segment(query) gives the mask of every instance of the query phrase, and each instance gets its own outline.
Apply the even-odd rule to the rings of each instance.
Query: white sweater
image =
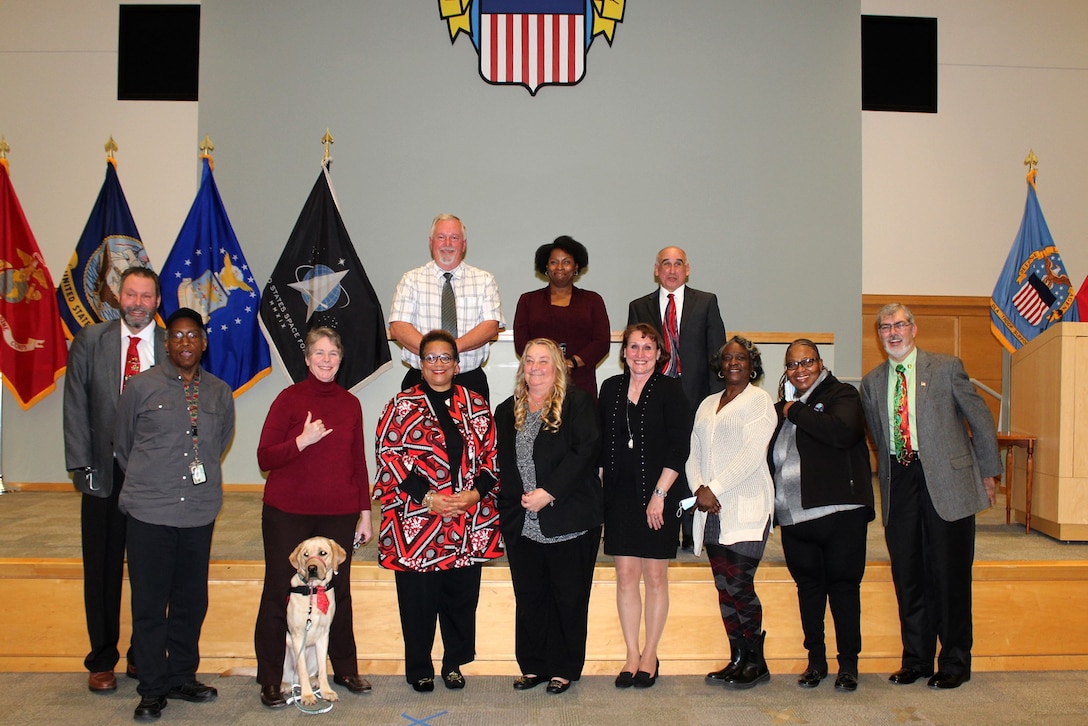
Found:
[[[777,417],[771,396],[756,385],[748,385],[734,400],[717,412],[721,394],[715,393],[703,400],[697,411],[691,439],[691,450],[686,466],[688,484],[693,495],[703,484],[715,493],[721,505],[719,545],[761,540],[774,506],[774,487],[767,463],[767,447],[777,425]],[[695,554],[701,553],[707,513],[695,510],[693,531]]]

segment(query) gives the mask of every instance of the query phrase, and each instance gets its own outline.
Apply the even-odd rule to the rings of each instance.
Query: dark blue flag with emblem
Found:
[[[269,348],[257,325],[260,302],[258,288],[228,217],[214,178],[210,157],[202,154],[203,178],[195,200],[161,271],[161,314],[164,319],[181,307],[188,307],[202,314],[208,337],[208,348],[201,362],[204,368],[230,385],[236,398],[271,371]]]
[[[121,187],[116,169],[116,160],[109,156],[104,182],[73,254],[62,275],[57,293],[62,326],[67,337],[72,340],[78,330],[88,325],[119,319],[121,315],[119,296],[120,275],[128,268],[134,266],[151,267],[150,263]]]
[[[344,350],[337,380],[345,388],[353,392],[362,388],[392,366],[382,307],[354,248],[338,208],[329,172],[329,161],[325,163],[263,292],[260,317],[261,325],[286,375],[295,383],[305,379],[308,371],[303,350],[306,333],[315,327],[330,327],[341,335]]]
[[[1011,354],[1056,322],[1076,322],[1080,320],[1075,302],[1075,291],[1047,225],[1038,200],[1035,182],[1036,172],[1034,168],[1028,173],[1027,200],[1020,228],[994,289],[991,300],[991,331]]]

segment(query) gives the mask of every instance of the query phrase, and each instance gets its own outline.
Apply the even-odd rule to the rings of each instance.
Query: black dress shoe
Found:
[[[571,681],[563,681],[554,678],[550,680],[546,690],[550,694],[560,694],[566,692],[571,686]]]
[[[655,671],[652,675],[647,672],[641,670],[636,673],[633,679],[633,686],[636,688],[649,688],[654,685],[659,675],[660,665],[659,659],[655,664]]]
[[[459,671],[454,670],[442,676],[446,688],[451,690],[462,689],[465,687],[466,683],[465,679]]]
[[[267,708],[274,709],[285,707],[287,703],[282,693],[279,685],[266,685],[261,687],[261,692],[260,699],[262,704]]]
[[[427,677],[416,680],[412,685],[413,689],[417,692],[432,692],[434,689],[434,681],[432,677]]]
[[[902,685],[908,685],[913,683],[922,678],[930,677],[933,673],[927,673],[907,667],[903,667],[891,675],[888,680],[893,684]]]
[[[834,689],[841,691],[846,691],[851,692],[856,690],[858,686],[858,679],[852,674],[843,672],[838,674],[834,684]]]
[[[207,702],[215,700],[217,696],[217,690],[213,687],[208,686],[197,681],[193,681],[171,688],[166,697],[171,698],[180,699],[192,702]]]
[[[162,709],[166,708],[168,699],[164,696],[143,696],[140,701],[134,712],[134,719],[140,721],[148,721],[160,718]]]
[[[970,680],[970,673],[948,673],[939,671],[928,680],[928,687],[936,689],[954,689],[959,687],[964,683]]]
[[[614,683],[616,688],[626,689],[632,686],[635,674],[629,671],[622,671],[616,678]]]
[[[535,675],[523,675],[516,678],[513,683],[514,690],[528,690],[533,688],[548,680],[547,677]]]
[[[823,679],[827,677],[828,673],[827,668],[820,669],[810,666],[802,673],[798,680],[798,685],[803,688],[814,688],[818,686]]]
[[[357,674],[353,675],[347,676],[334,675],[333,683],[347,688],[350,692],[358,694],[371,692],[372,687],[369,681],[365,678]]]

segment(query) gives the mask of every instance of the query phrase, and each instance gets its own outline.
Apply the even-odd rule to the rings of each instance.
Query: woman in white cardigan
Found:
[[[770,531],[774,502],[774,486],[766,461],[767,447],[776,427],[777,417],[771,396],[754,384],[764,375],[759,350],[749,340],[734,335],[719,352],[716,362],[719,376],[726,383],[724,392],[706,397],[697,410],[686,469],[688,483],[695,498],[694,538],[696,555],[705,545],[719,595],[720,609],[730,644],[731,660],[723,669],[707,674],[707,682],[731,688],[749,688],[770,679],[763,653],[762,607],[754,589],[754,578]]]

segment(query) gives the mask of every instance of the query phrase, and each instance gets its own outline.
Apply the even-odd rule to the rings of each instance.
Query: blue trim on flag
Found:
[[[585,14],[588,3],[584,0],[478,0],[481,12],[494,14],[501,13],[564,14]]]

